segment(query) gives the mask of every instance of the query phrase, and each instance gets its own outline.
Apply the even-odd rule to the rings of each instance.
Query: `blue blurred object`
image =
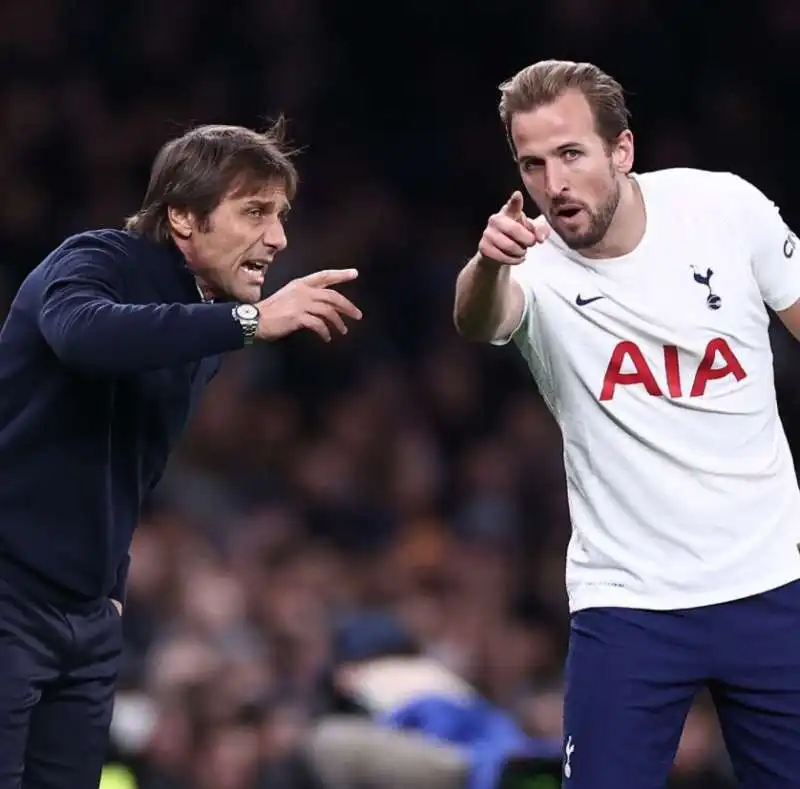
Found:
[[[432,738],[461,747],[469,760],[470,766],[468,789],[497,789],[503,770],[510,759],[522,757],[555,760],[561,759],[561,742],[555,740],[529,737],[517,724],[511,716],[481,697],[464,700],[456,700],[444,697],[428,696],[410,702],[380,718],[380,722],[398,729],[417,731]]]
[[[376,715],[375,723],[400,730],[415,731],[435,741],[441,741],[461,748],[470,765],[468,789],[497,789],[505,766],[510,759],[525,758],[561,761],[561,742],[557,740],[531,737],[525,733],[512,716],[476,693],[466,698],[455,698],[443,691],[440,696],[434,692],[406,701],[397,707]],[[412,637],[394,617],[382,612],[351,615],[340,621],[334,633],[333,653],[335,664],[373,660],[393,655],[414,655],[420,653]]]

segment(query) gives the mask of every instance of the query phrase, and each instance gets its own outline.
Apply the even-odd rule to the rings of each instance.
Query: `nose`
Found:
[[[282,251],[286,248],[288,242],[284,226],[280,221],[276,221],[270,223],[265,230],[263,238],[264,244],[277,252]]]
[[[545,188],[547,197],[552,199],[562,195],[568,190],[568,185],[566,179],[566,173],[561,162],[552,160],[545,163]]]

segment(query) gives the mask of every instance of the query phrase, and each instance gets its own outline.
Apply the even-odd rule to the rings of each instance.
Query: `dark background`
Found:
[[[282,758],[301,737],[315,703],[315,679],[328,658],[330,624],[337,613],[382,605],[401,616],[431,651],[515,713],[532,732],[558,733],[564,636],[563,554],[568,532],[559,438],[514,350],[470,347],[456,337],[450,322],[454,276],[474,250],[485,220],[518,184],[496,111],[499,82],[542,57],[591,60],[618,78],[627,89],[637,141],[637,171],[681,165],[734,171],[755,183],[780,205],[789,224],[800,225],[796,120],[800,4],[784,0],[753,3],[605,0],[368,3],[349,0],[135,0],[3,0],[0,4],[0,261],[5,305],[26,273],[67,234],[95,226],[116,226],[137,209],[157,147],[196,122],[221,122],[260,126],[282,113],[288,117],[303,180],[288,229],[290,245],[270,275],[269,288],[318,267],[358,267],[363,273],[355,290],[366,320],[333,348],[306,336],[231,357],[204,403],[135,539],[126,625],[127,655],[114,732],[115,755],[134,767],[142,789],[250,789],[266,782],[292,789],[281,770]],[[676,781],[710,787],[728,772],[713,716],[702,698],[690,718],[676,768]],[[783,332],[775,332],[780,403],[792,444],[797,444],[795,352]]]

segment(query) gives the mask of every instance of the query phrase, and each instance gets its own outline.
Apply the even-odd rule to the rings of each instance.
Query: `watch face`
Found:
[[[237,307],[237,314],[240,319],[250,321],[258,319],[259,314],[257,309],[255,306],[248,304],[244,304]]]

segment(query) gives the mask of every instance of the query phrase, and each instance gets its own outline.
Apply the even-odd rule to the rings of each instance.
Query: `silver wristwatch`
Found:
[[[249,304],[239,304],[234,307],[232,313],[234,318],[239,324],[243,332],[245,344],[249,345],[255,340],[259,319],[259,310],[255,305]]]

